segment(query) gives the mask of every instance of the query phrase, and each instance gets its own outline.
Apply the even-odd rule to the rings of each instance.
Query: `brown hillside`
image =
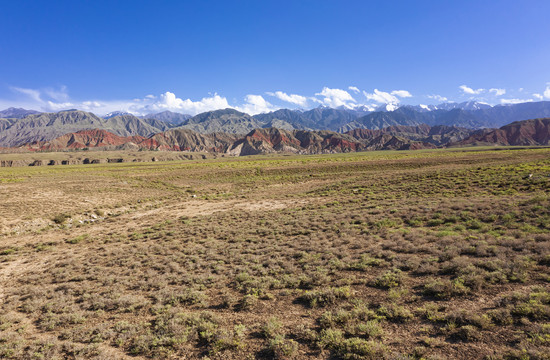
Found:
[[[51,151],[69,149],[79,149],[97,147],[119,146],[130,143],[136,144],[142,142],[146,138],[141,136],[131,136],[125,137],[119,136],[105,130],[94,129],[92,130],[84,130],[73,133],[66,134],[46,142],[35,142],[28,145],[27,147],[32,150],[39,151]]]
[[[203,151],[224,153],[239,137],[235,135],[219,133],[203,134],[187,129],[178,128],[157,134],[143,141],[139,145],[142,147],[153,150],[178,151]]]
[[[435,145],[416,141],[377,130],[359,130],[354,132],[355,136],[328,131],[285,130],[276,128],[258,129],[253,130],[244,137],[238,135],[221,133],[201,134],[191,130],[179,128],[156,134],[148,138],[140,136],[121,137],[104,130],[84,130],[74,133],[65,134],[53,140],[45,142],[35,142],[20,148],[35,151],[54,151],[89,148],[122,149],[140,149],[170,151],[181,151],[223,153],[235,155],[246,155],[278,153],[317,154],[351,152],[373,150],[402,150],[411,149],[434,148]]]
[[[450,144],[450,146],[456,145],[460,146],[469,145],[485,145],[489,144],[500,145],[525,146],[540,145],[549,145],[550,137],[550,118],[537,119],[518,121],[502,127],[499,129],[479,131],[467,138],[459,142]]]

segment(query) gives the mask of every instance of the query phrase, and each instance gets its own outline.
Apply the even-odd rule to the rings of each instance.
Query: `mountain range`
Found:
[[[515,122],[497,129],[476,130],[442,125],[432,127],[426,124],[415,126],[393,126],[382,129],[356,129],[343,133],[329,131],[289,130],[274,128],[257,128],[244,135],[221,133],[204,134],[184,128],[174,128],[148,137],[142,136],[120,136],[102,129],[85,130],[63,135],[49,141],[40,141],[20,146],[12,150],[23,151],[63,151],[95,148],[101,150],[148,150],[206,152],[216,154],[225,154],[237,156],[276,153],[311,154],[351,152],[374,150],[403,150],[432,149],[437,147],[485,145],[520,145],[525,146],[550,145],[550,118],[544,118]]]
[[[308,111],[284,109],[253,116],[233,109],[225,109],[206,112],[193,116],[168,111],[139,117],[128,113],[116,112],[100,117],[92,113],[76,110],[61,111],[56,113],[39,113],[35,111],[11,108],[0,112],[6,118],[0,118],[0,147],[12,147],[35,142],[47,142],[64,135],[85,130],[100,129],[121,137],[141,136],[147,138],[172,129],[186,129],[203,135],[221,133],[243,136],[256,129],[275,128],[288,131],[304,130],[309,131],[330,131],[345,134],[355,130],[354,134],[370,134],[369,130],[382,130],[382,134],[388,134],[438,146],[463,140],[475,130],[487,128],[495,128],[520,120],[550,117],[550,102],[536,102],[492,107],[486,104],[475,102],[449,103],[437,105],[402,106],[392,111],[377,111],[366,113],[366,109],[355,110],[330,108],[322,106]],[[361,133],[358,129],[366,130]]]
[[[405,138],[393,134],[399,134],[403,129],[385,132],[376,130],[367,134],[362,130],[344,134],[328,131],[288,130],[273,128],[263,128],[255,129],[243,136],[234,134],[218,133],[202,134],[189,129],[177,128],[156,134],[150,137],[136,136],[120,136],[104,130],[82,130],[75,133],[66,134],[49,141],[35,142],[20,146],[20,150],[41,151],[59,151],[94,148],[105,150],[151,150],[223,153],[233,155],[250,155],[282,152],[300,154],[332,153],[391,149],[396,150],[430,148],[435,148],[435,145]]]
[[[155,119],[142,119],[130,114],[116,116],[106,119],[99,117],[92,113],[75,110],[71,110],[54,113],[45,113],[31,114],[23,118],[16,118],[0,119],[0,146],[5,147],[11,147],[20,145],[26,143],[51,140],[62,135],[82,130],[99,129],[106,130],[120,136],[129,136],[138,135],[147,137],[160,132],[167,130],[172,127],[171,124]]]

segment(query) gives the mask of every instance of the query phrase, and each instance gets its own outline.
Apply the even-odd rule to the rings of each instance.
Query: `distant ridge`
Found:
[[[33,110],[28,110],[21,108],[17,108],[11,107],[0,112],[0,118],[15,118],[20,119],[24,118],[29,115],[37,114],[41,113],[40,112]]]
[[[479,103],[463,103],[454,107],[449,105],[447,108],[428,111],[421,110],[411,106],[403,106],[394,111],[384,112],[374,112],[354,120],[340,128],[339,131],[344,132],[355,128],[378,129],[390,126],[405,125],[412,126],[427,124],[431,126],[440,125],[455,126],[474,129],[499,127],[511,122],[537,118],[550,117],[550,101],[517,104],[513,105],[501,105],[492,107]]]
[[[178,113],[170,111],[164,111],[157,113],[152,113],[144,116],[141,118],[148,119],[154,119],[177,126],[183,124],[184,122],[192,117],[191,115]]]

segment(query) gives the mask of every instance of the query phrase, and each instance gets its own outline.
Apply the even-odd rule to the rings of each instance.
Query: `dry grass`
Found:
[[[278,156],[146,164],[110,164],[0,169],[0,226],[0,357],[20,359],[89,358],[209,358],[213,359],[280,358],[403,359],[548,359],[549,347],[550,294],[548,290],[550,258],[550,150],[391,152],[313,156]]]

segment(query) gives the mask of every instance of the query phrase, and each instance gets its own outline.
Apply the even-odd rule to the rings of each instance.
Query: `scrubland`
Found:
[[[550,149],[474,149],[452,151],[378,152],[309,156],[267,156],[189,161],[0,168],[0,358],[15,359],[201,359],[550,359]]]

